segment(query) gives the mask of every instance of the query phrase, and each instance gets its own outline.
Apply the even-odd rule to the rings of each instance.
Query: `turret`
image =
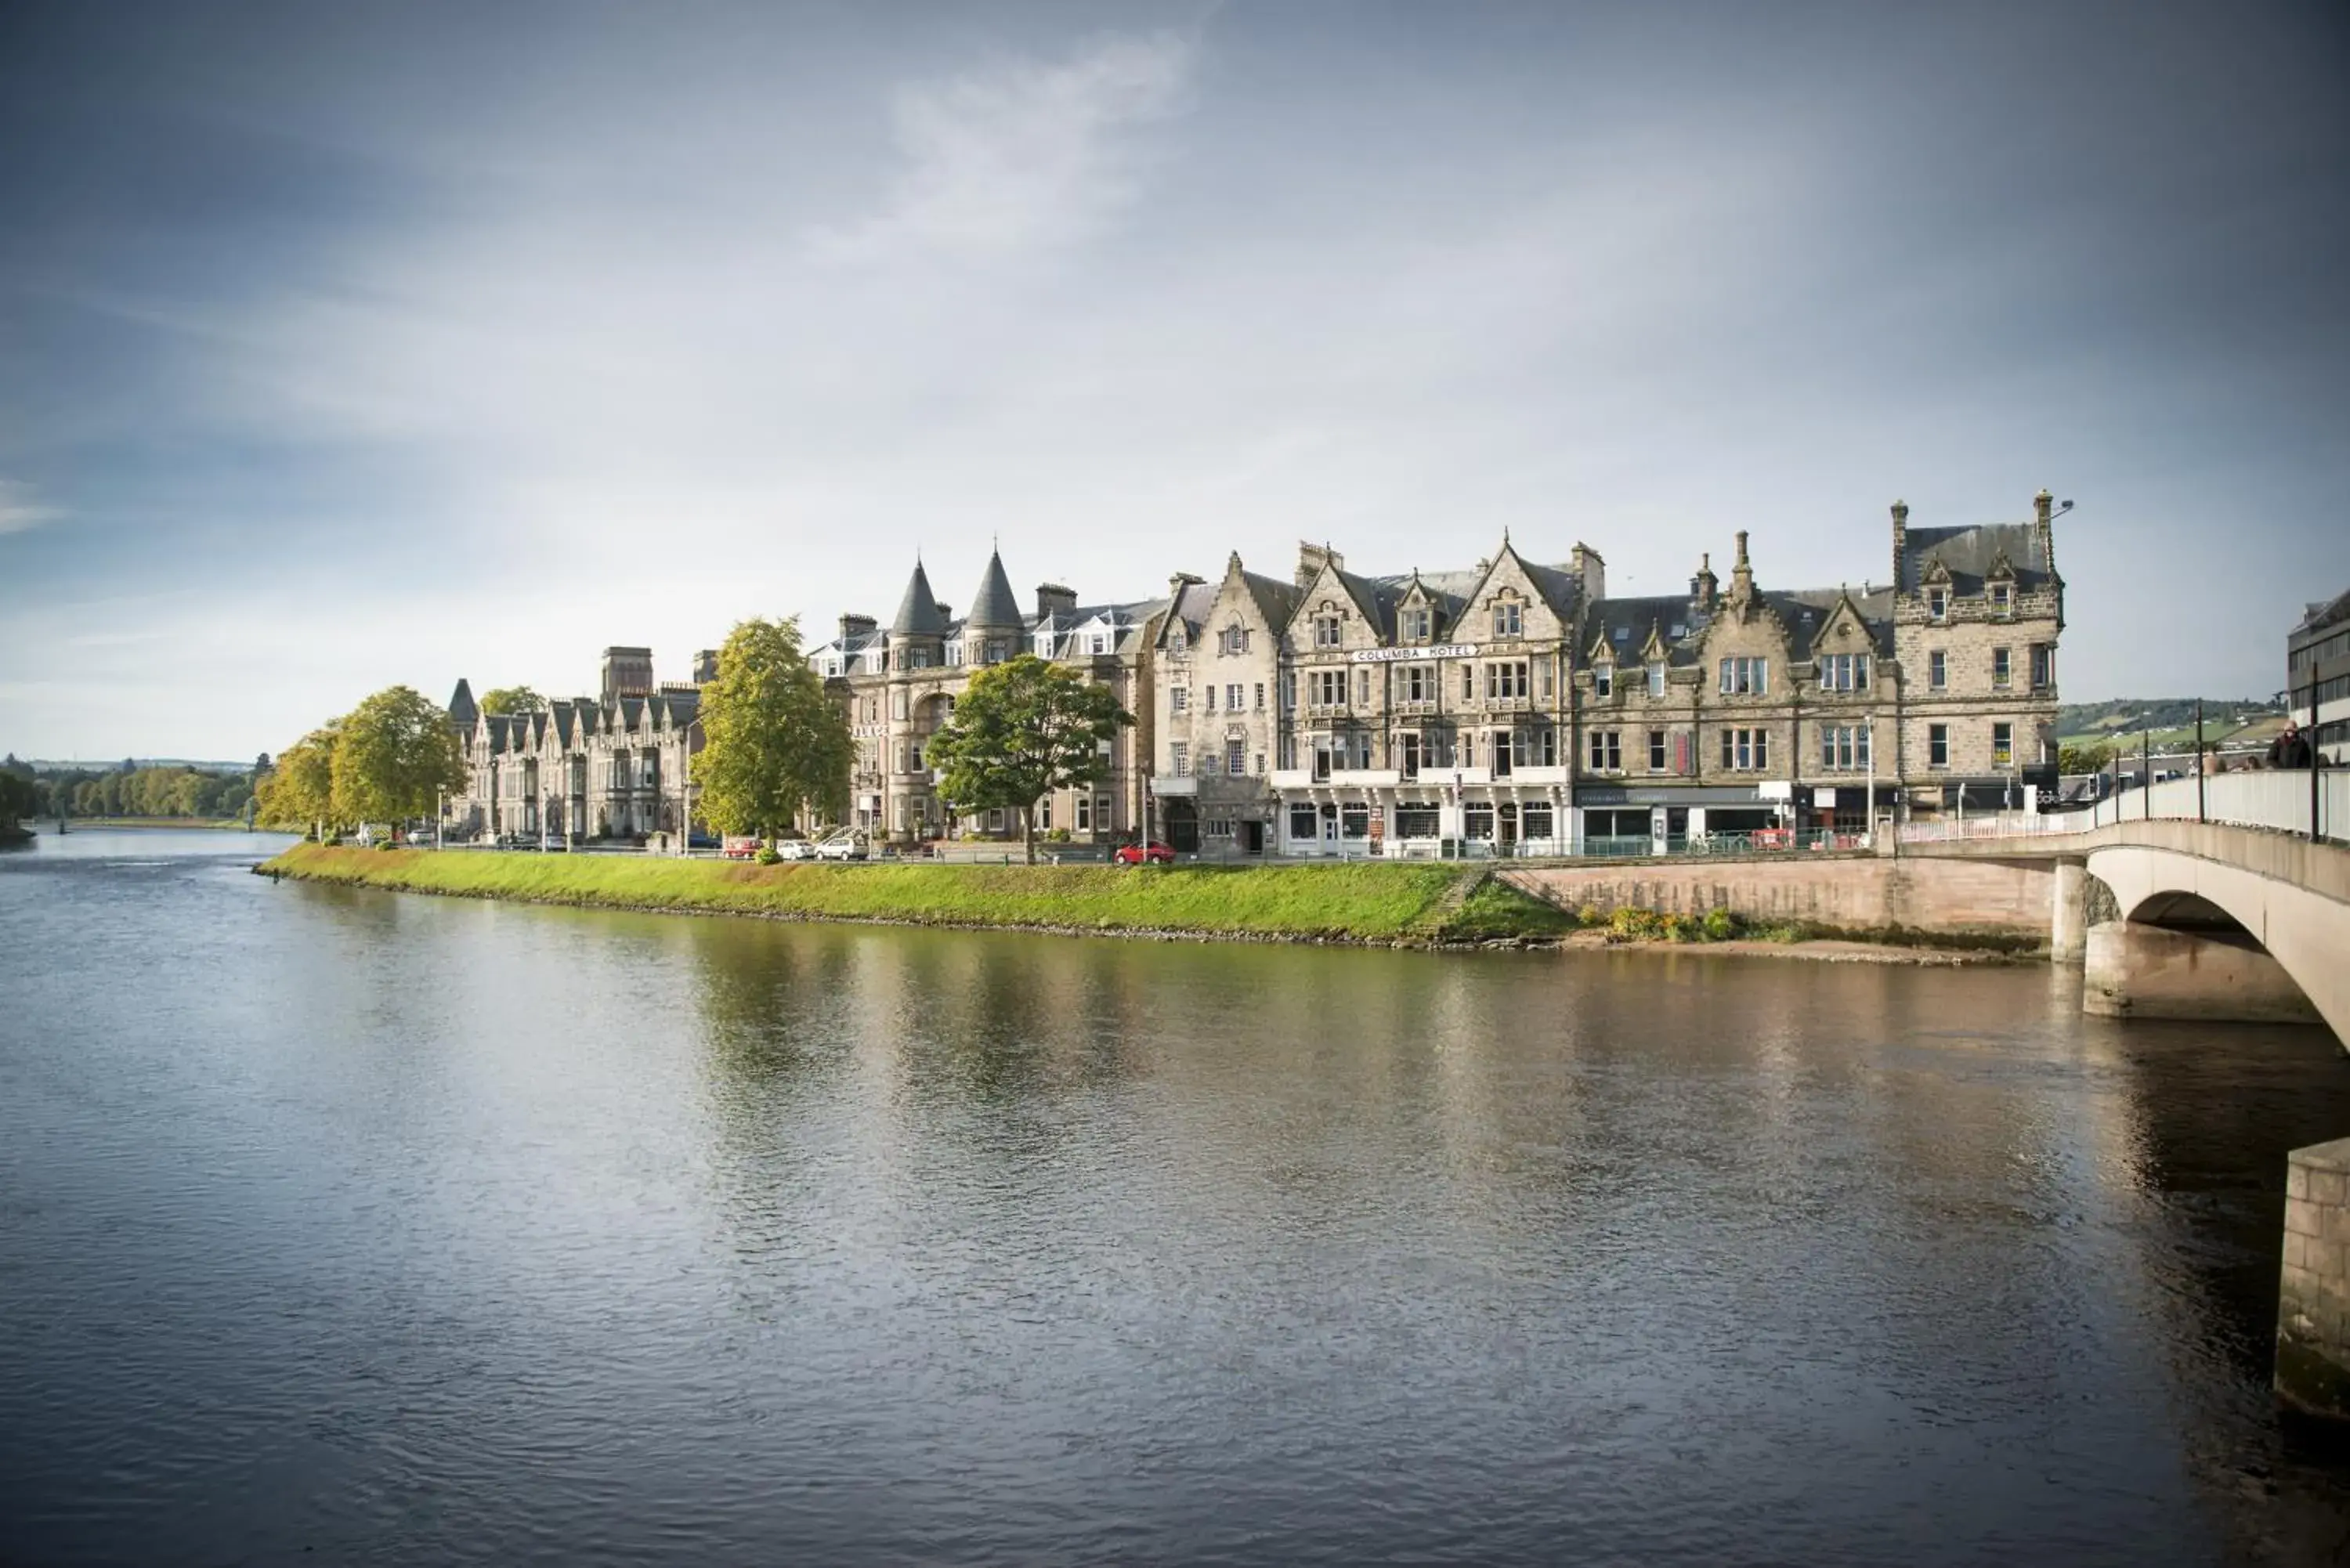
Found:
[[[942,641],[948,628],[948,620],[933,595],[923,566],[919,558],[889,631],[891,667],[899,671],[934,666],[943,662]]]
[[[1016,649],[1025,622],[998,552],[993,552],[964,623],[965,659],[967,663],[993,664],[1010,658]]]

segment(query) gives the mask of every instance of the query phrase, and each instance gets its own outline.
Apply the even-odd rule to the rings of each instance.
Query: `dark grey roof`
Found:
[[[2329,600],[2306,604],[2303,618],[2293,628],[2295,635],[2326,628],[2350,618],[2350,590]]]
[[[998,554],[993,551],[978,591],[963,619],[965,625],[993,628],[1023,627],[1025,619]]]
[[[1179,620],[1184,625],[1188,636],[1196,639],[1203,628],[1220,590],[1220,584],[1199,581],[1190,581],[1183,584],[1177,597],[1172,602],[1172,613],[1161,628],[1162,639],[1167,628]]]
[[[1581,588],[1580,576],[1573,570],[1534,562],[1519,556],[1519,564],[1552,611],[1565,619],[1571,619]]]
[[[480,714],[467,680],[462,677],[458,681],[447,708],[451,719],[456,724],[470,729]]]
[[[1911,528],[1907,531],[1902,588],[1914,593],[1920,587],[1928,563],[1939,561],[1951,575],[1953,589],[1961,594],[1977,594],[2003,552],[2020,587],[2028,589],[2046,584],[2051,572],[2035,536],[2035,524],[1991,524],[1952,528]]]
[[[1266,576],[1243,570],[1241,575],[1244,585],[1275,635],[1284,631],[1295,612],[1302,594],[1293,582]]]
[[[931,589],[923,566],[919,558],[890,628],[891,634],[898,636],[943,636],[949,627]]]
[[[1697,642],[1707,623],[1706,618],[1694,613],[1687,595],[1600,599],[1588,603],[1579,646],[1574,650],[1578,663],[1588,662],[1592,645],[1603,639],[1620,662],[1638,661],[1653,628],[1668,648],[1668,662],[1680,666],[1695,661]]]

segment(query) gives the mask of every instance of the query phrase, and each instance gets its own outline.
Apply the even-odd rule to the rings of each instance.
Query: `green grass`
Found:
[[[1161,931],[1376,941],[1550,935],[1573,927],[1573,919],[1512,889],[1488,882],[1455,911],[1442,907],[1462,869],[1439,863],[1117,868],[1104,866],[1024,867],[783,864],[773,867],[635,857],[363,849],[301,844],[268,862],[264,869],[289,877],[413,891],[581,905],[967,926],[1035,926],[1111,931]]]

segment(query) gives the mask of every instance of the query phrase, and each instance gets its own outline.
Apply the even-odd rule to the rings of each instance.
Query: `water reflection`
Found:
[[[2265,1397],[2282,1151],[2350,1122],[2350,1068],[2309,1031],[2123,1027],[2080,1017],[2067,981],[2035,969],[1950,972],[1688,954],[1430,955],[1004,937],[580,913],[267,885],[201,857],[143,867],[121,852],[71,867],[18,857],[0,875],[0,1490],[30,1501],[10,1549],[46,1561],[400,1561],[1368,1559],[1963,1562],[1997,1549],[2022,1561],[2291,1562],[2341,1535],[2340,1474],[2284,1443]],[[221,1494],[269,1500],[232,1514],[201,1506]],[[141,986],[104,983],[134,953]]]

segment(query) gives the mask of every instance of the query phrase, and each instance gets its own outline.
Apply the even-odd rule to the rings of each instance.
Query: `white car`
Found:
[[[805,840],[787,839],[776,841],[774,847],[779,859],[786,861],[810,860],[816,857],[816,846]]]
[[[864,839],[858,835],[845,834],[819,841],[815,846],[815,856],[817,859],[844,861],[861,860],[868,858],[868,847]]]

